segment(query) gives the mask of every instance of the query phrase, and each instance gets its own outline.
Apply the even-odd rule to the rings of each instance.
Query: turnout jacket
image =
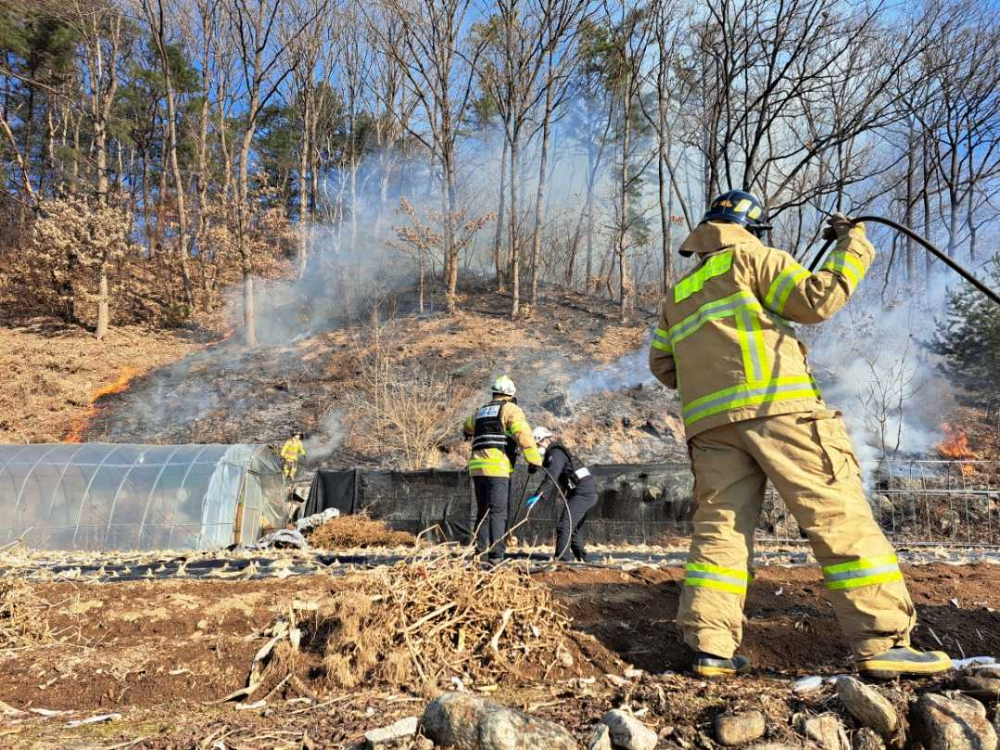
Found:
[[[283,445],[280,452],[280,457],[287,462],[294,462],[298,461],[300,457],[304,456],[306,452],[302,441],[295,438],[289,438]]]
[[[839,240],[821,269],[812,275],[787,252],[764,246],[753,234],[735,223],[708,222],[697,227],[682,244],[681,250],[698,254],[701,263],[669,289],[662,303],[660,320],[652,340],[648,364],[653,375],[666,386],[679,390],[687,439],[716,426],[761,417],[826,409],[806,359],[806,347],[797,339],[792,323],[815,324],[828,319],[845,304],[871,265],[875,253],[860,223]]]
[[[584,495],[597,494],[596,482],[585,465],[573,456],[565,446],[558,442],[553,442],[546,451],[543,464],[545,471],[545,476],[536,493],[541,497],[551,496],[557,481],[563,492],[568,496],[572,493],[578,491]]]
[[[518,405],[506,397],[498,397],[481,407],[466,420],[463,426],[464,436],[473,438],[473,451],[467,467],[471,476],[510,477],[518,449],[522,451],[527,462],[533,465],[542,466],[542,458],[525,415]]]

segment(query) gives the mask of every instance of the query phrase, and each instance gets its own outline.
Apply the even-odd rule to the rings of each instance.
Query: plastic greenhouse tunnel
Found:
[[[0,544],[21,538],[29,549],[47,550],[184,550],[221,548],[240,543],[254,543],[262,530],[284,528],[284,490],[280,459],[267,445],[143,445],[85,444],[0,445]]]

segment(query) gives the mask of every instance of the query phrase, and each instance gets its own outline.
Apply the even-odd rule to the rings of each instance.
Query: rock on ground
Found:
[[[449,692],[437,697],[426,706],[421,722],[425,734],[439,746],[452,747],[456,750],[518,750],[524,748],[535,748],[539,750],[578,750],[578,743],[567,730],[556,724],[498,704],[465,693]]]
[[[606,713],[601,722],[608,726],[612,745],[621,750],[654,750],[658,739],[657,734],[629,713],[622,710],[616,709]]]
[[[371,730],[365,733],[364,737],[369,746],[373,747],[378,745],[388,743],[406,737],[415,735],[418,727],[418,718],[414,716],[402,719],[387,727]]]
[[[591,738],[588,744],[588,750],[613,750],[609,728],[606,724],[602,723],[597,725]]]
[[[873,688],[864,684],[855,678],[845,677],[837,681],[837,695],[848,711],[857,721],[884,736],[889,736],[894,732],[899,723],[898,716],[891,702]]]
[[[885,750],[886,746],[884,741],[881,736],[871,729],[867,727],[863,727],[854,734],[853,741],[852,750]]]
[[[755,710],[731,714],[719,714],[715,720],[715,730],[717,739],[721,744],[729,746],[740,745],[759,739],[764,733],[766,728],[765,717],[760,711]]]
[[[819,716],[815,716],[801,719],[800,730],[804,736],[815,742],[825,750],[852,750],[843,724],[839,717],[834,714],[824,714]]]
[[[994,676],[987,674],[960,675],[956,681],[956,686],[963,692],[975,698],[986,701],[995,701],[1000,700],[1000,676]]]
[[[920,697],[915,710],[917,723],[924,746],[929,750],[996,750],[998,740],[996,731],[987,718],[986,710],[982,703],[967,696],[958,695],[951,697],[928,693]]]

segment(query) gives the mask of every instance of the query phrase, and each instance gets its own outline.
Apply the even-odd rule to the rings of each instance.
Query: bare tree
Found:
[[[477,39],[465,33],[472,0],[383,0],[382,11],[398,19],[397,36],[380,35],[380,50],[392,57],[405,75],[408,87],[424,112],[423,122],[429,130],[429,135],[418,129],[415,122],[407,122],[408,131],[429,149],[441,169],[441,200],[444,217],[444,274],[446,286],[446,305],[449,312],[455,310],[459,262],[456,241],[455,217],[457,210],[457,145],[461,132],[460,128],[473,93],[475,68],[481,48]]]

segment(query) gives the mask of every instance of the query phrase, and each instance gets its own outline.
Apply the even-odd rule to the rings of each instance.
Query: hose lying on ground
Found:
[[[892,220],[877,216],[866,215],[850,218],[855,223],[871,222],[883,224],[905,235],[924,247],[961,276],[968,282],[994,302],[1000,305],[1000,295],[988,287],[965,268],[926,239],[910,228]],[[813,259],[808,268],[814,274],[835,240],[829,240],[822,247],[819,252]]]

